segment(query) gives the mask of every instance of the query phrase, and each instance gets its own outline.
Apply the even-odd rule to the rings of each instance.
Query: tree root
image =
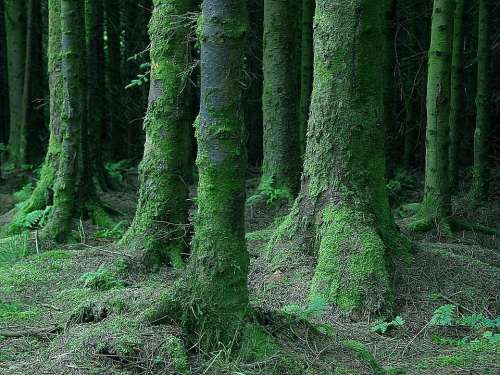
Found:
[[[31,337],[35,337],[41,339],[46,339],[48,335],[56,335],[63,331],[63,327],[58,325],[48,328],[28,328],[20,330],[0,330],[0,337],[14,338]]]

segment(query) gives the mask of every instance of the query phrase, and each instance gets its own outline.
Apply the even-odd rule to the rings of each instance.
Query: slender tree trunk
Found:
[[[178,22],[193,10],[192,0],[155,0],[154,10],[149,29],[152,43],[150,52],[152,65],[149,106],[144,125],[146,132],[146,142],[144,156],[140,166],[140,181],[139,202],[133,223],[119,244],[137,251],[146,265],[156,265],[169,260],[176,266],[182,265],[181,255],[188,247],[189,241],[188,234],[188,201],[189,189],[187,183],[189,177],[185,174],[191,169],[186,166],[190,161],[190,148],[184,147],[190,140],[192,120],[190,114],[191,94],[189,79],[184,74],[191,64],[189,31],[188,24]]]
[[[186,275],[187,291],[184,297],[189,305],[182,309],[183,320],[188,331],[204,349],[229,348],[238,337],[249,308],[247,281],[249,259],[245,242],[244,206],[245,200],[245,151],[243,133],[244,124],[242,116],[242,90],[239,83],[242,76],[243,60],[247,30],[246,0],[204,0],[202,7],[202,22],[200,26],[201,54],[201,105],[199,119],[196,130],[199,148],[197,162],[199,169],[198,210],[195,222],[195,235],[192,254]]]
[[[314,62],[313,43],[313,22],[315,6],[315,0],[302,0],[301,49],[301,73],[300,96],[300,137],[301,155],[303,155],[305,151],[307,129],[313,81],[313,66]]]
[[[33,59],[35,24],[38,21],[36,15],[37,9],[39,12],[40,2],[37,0],[29,0],[27,3],[26,32],[24,72],[24,79],[22,105],[22,120],[20,124],[20,128],[18,156],[19,161],[22,165],[27,163],[28,140],[28,133],[33,118],[32,114],[33,110],[32,102],[33,96],[33,84],[32,80],[33,64],[34,64]]]
[[[275,197],[291,199],[298,190],[300,171],[299,108],[298,66],[297,57],[298,53],[297,38],[298,34],[296,18],[300,2],[296,0],[264,0],[264,53],[263,60],[264,78],[263,101],[263,120],[264,124],[263,145],[264,157],[261,182],[257,195],[262,194],[268,199],[275,195],[268,196],[270,191],[280,192]]]
[[[146,14],[142,8],[142,4],[135,0],[127,0],[123,5],[125,37],[124,44],[124,53],[123,64],[124,80],[127,85],[134,79],[136,79],[138,74],[144,73],[140,68],[142,61],[140,54],[147,49],[147,45],[143,45],[144,38],[144,34],[147,30],[147,23]],[[142,148],[142,126],[145,109],[147,105],[143,93],[146,89],[145,84],[128,90],[126,110],[127,130],[127,158],[134,159],[138,159]]]
[[[390,277],[389,258],[397,254],[404,254],[407,244],[397,231],[390,211],[384,177],[385,173],[383,112],[384,106],[384,64],[385,58],[384,3],[367,0],[359,0],[347,2],[332,2],[328,0],[317,0],[316,5],[314,44],[315,49],[314,82],[301,191],[289,216],[277,231],[274,239],[271,256],[281,257],[280,250],[290,255],[290,264],[297,255],[294,251],[309,252],[319,258],[311,286],[311,296],[318,297],[338,306],[341,311],[352,316],[367,316],[391,309],[393,300]]]
[[[434,0],[431,33],[431,42],[429,54],[427,89],[426,165],[425,170],[425,188],[423,201],[419,209],[416,220],[409,226],[414,230],[427,230],[435,224],[445,223],[450,213],[450,193],[448,176],[449,132],[450,102],[450,81],[453,23],[453,0]]]
[[[48,6],[49,16],[48,59],[49,94],[50,98],[50,122],[49,126],[50,134],[48,146],[44,162],[40,173],[40,177],[30,197],[27,201],[23,202],[7,230],[7,234],[15,234],[24,229],[19,228],[14,225],[22,217],[27,215],[32,212],[42,210],[49,206],[53,206],[53,194],[54,184],[59,167],[62,150],[61,146],[63,133],[62,115],[64,102],[62,75],[61,54],[61,40],[62,36],[61,27],[60,0],[49,0]]]
[[[86,27],[87,49],[87,103],[88,141],[89,139],[88,152],[90,158],[87,158],[88,167],[86,172],[88,180],[97,180],[101,188],[107,189],[102,150],[102,140],[105,129],[105,86],[104,25],[104,9],[103,0],[86,0]]]
[[[471,196],[474,201],[478,202],[486,200],[488,196],[490,171],[489,170],[489,146],[490,126],[491,90],[490,81],[492,78],[490,74],[491,62],[491,49],[490,22],[491,6],[489,0],[479,0],[478,52],[476,110],[476,127],[474,137],[474,158],[473,179]]]
[[[121,72],[122,62],[122,58],[120,36],[121,32],[120,5],[120,0],[105,0],[106,25],[107,43],[107,60],[106,69],[107,81],[109,85],[107,88],[108,96],[110,132],[109,132],[111,147],[109,151],[111,152],[110,157],[114,160],[121,160],[126,158],[127,144],[127,131],[125,127],[123,112],[124,112],[123,98],[124,94],[124,86]]]
[[[0,145],[0,174],[4,153],[4,149],[8,141],[9,115],[9,93],[8,86],[7,65],[6,46],[5,25],[4,2],[0,0]]]
[[[53,209],[43,233],[48,240],[64,241],[70,235],[72,217],[75,209],[75,196],[78,173],[78,164],[80,136],[85,106],[85,47],[84,3],[79,0],[61,0],[60,20],[61,24],[61,45],[63,88],[62,133],[62,140],[59,167],[54,185],[54,202]],[[51,0],[54,7],[58,0]]]
[[[463,82],[465,78],[463,73],[464,47],[464,28],[465,6],[465,0],[455,0],[455,6],[453,34],[451,82],[450,113],[449,121],[450,125],[449,169],[449,177],[450,189],[456,190],[458,186],[459,158],[460,146],[460,142],[463,130],[464,110],[465,103],[464,98],[464,87]]]
[[[24,1],[14,0],[4,0],[4,9],[6,36],[9,87],[10,123],[9,130],[9,161],[15,167],[20,167],[24,162],[20,151],[23,126],[23,95],[26,52],[26,5]]]

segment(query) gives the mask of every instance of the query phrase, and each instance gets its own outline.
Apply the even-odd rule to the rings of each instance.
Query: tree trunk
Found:
[[[464,87],[463,82],[465,78],[463,74],[464,44],[464,32],[465,0],[455,0],[454,24],[453,29],[452,64],[451,75],[450,112],[449,122],[450,126],[449,168],[449,179],[450,189],[455,190],[458,188],[459,157],[460,149],[460,141],[462,136],[464,115],[463,110],[465,105],[464,96]]]
[[[22,103],[22,120],[20,124],[19,146],[18,153],[18,159],[21,164],[27,164],[28,140],[28,133],[30,129],[30,125],[33,125],[32,120],[34,118],[32,114],[33,110],[32,102],[33,96],[33,87],[32,76],[34,61],[33,62],[34,56],[33,57],[35,38],[35,22],[39,21],[36,16],[37,11],[39,12],[40,4],[39,0],[29,0],[26,5],[27,9],[26,24],[26,31],[24,73],[24,79]]]
[[[295,249],[309,252],[319,257],[311,287],[311,294],[339,307],[342,312],[355,316],[365,316],[379,313],[383,310],[391,310],[393,299],[388,262],[390,256],[404,252],[406,243],[397,231],[390,211],[384,177],[385,173],[383,112],[384,104],[384,3],[365,0],[335,3],[328,0],[317,0],[316,5],[314,86],[313,91],[301,191],[290,214],[275,234],[272,256],[279,256],[276,252],[282,250],[279,244],[291,238],[292,243],[283,247],[288,254]]]
[[[107,183],[105,175],[102,147],[102,140],[105,129],[105,108],[104,108],[106,88],[105,82],[104,29],[104,9],[103,0],[86,0],[86,19],[87,57],[87,105],[88,141],[89,139],[88,152],[90,158],[87,159],[88,166],[87,170],[88,178],[93,181],[95,177],[102,189],[107,189]]]
[[[199,169],[198,211],[195,220],[195,235],[192,254],[186,275],[188,291],[184,296],[190,305],[183,309],[183,319],[188,332],[193,335],[198,334],[195,338],[204,349],[228,347],[237,339],[249,306],[247,283],[249,259],[245,242],[244,206],[245,200],[245,155],[240,80],[242,76],[243,60],[247,30],[245,0],[204,0],[202,7],[202,15],[200,28],[201,52],[201,107],[196,131],[199,148],[197,162]]]
[[[189,26],[180,26],[178,20],[193,10],[191,0],[156,0],[150,27],[152,68],[149,106],[144,125],[146,132],[146,141],[144,157],[140,166],[140,181],[139,202],[133,223],[119,244],[137,251],[147,265],[156,265],[169,260],[176,266],[182,265],[181,255],[189,246],[188,213],[189,205],[188,201],[189,189],[187,184],[191,149],[185,146],[190,140],[192,119],[190,114],[191,94],[189,79],[184,75],[191,63],[189,33]]]
[[[54,202],[53,209],[43,233],[48,240],[64,241],[70,235],[72,217],[75,207],[75,196],[77,179],[80,135],[85,107],[85,95],[84,86],[86,72],[84,63],[85,53],[84,3],[79,0],[62,0],[60,9],[61,37],[62,72],[63,80],[62,139],[59,167],[54,185]],[[51,0],[51,6],[56,6],[57,0]],[[55,18],[50,22],[58,22]]]
[[[4,2],[0,0],[0,181],[1,179],[1,169],[4,153],[4,149],[8,141],[9,103],[8,77],[7,76],[7,60],[5,44],[5,25]]]
[[[305,151],[307,129],[313,81],[313,66],[314,62],[313,41],[313,23],[315,4],[315,0],[302,0],[301,48],[301,73],[300,96],[300,141],[301,155],[303,155]]]
[[[62,76],[61,69],[61,40],[62,36],[61,29],[60,0],[50,0],[48,5],[49,13],[48,63],[49,88],[50,102],[50,135],[44,163],[41,170],[40,177],[29,199],[23,203],[12,222],[15,223],[19,217],[24,216],[34,211],[42,210],[49,206],[53,206],[53,198],[52,194],[57,173],[59,166],[62,149],[61,147],[63,130],[62,119],[64,100]],[[7,233],[10,234],[15,234],[21,229],[11,225]]]
[[[427,89],[426,165],[425,170],[425,188],[423,201],[419,208],[416,220],[409,226],[414,230],[427,230],[435,224],[445,224],[450,213],[450,193],[448,176],[449,132],[450,102],[450,83],[453,19],[453,0],[434,0],[431,33],[431,42],[429,54]]]
[[[12,165],[19,168],[24,162],[20,151],[23,126],[23,95],[26,52],[26,5],[24,1],[14,0],[5,0],[4,5],[7,53],[7,66],[9,85],[10,124],[9,129],[9,148],[8,150],[9,160]]]
[[[298,50],[297,44],[298,36],[296,17],[299,8],[296,0],[264,0],[264,49],[263,62],[264,78],[263,101],[263,120],[264,124],[263,143],[264,157],[260,187],[257,192],[257,196],[262,194],[264,199],[281,198],[292,199],[298,189],[300,172],[299,113],[299,108],[298,66],[301,64],[297,62]]]
[[[127,131],[125,127],[125,120],[123,115],[124,107],[123,103],[124,87],[121,71],[122,65],[122,60],[120,36],[121,32],[120,0],[105,0],[107,47],[107,54],[106,73],[109,86],[107,86],[109,111],[109,119],[110,155],[112,160],[122,160],[126,158],[127,144]]]
[[[479,20],[478,37],[477,82],[476,109],[476,127],[474,135],[474,156],[473,179],[471,197],[476,202],[480,202],[486,200],[488,196],[490,171],[489,170],[489,147],[488,143],[490,132],[491,87],[490,84],[491,50],[490,21],[491,6],[489,0],[479,0]]]

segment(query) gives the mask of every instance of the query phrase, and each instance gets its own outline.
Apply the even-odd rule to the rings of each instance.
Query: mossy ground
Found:
[[[89,223],[77,224],[76,239],[85,233],[85,244],[77,243],[58,247],[39,254],[12,250],[9,256],[0,257],[0,331],[14,332],[29,329],[47,329],[43,334],[0,338],[0,374],[194,374],[266,374],[318,375],[329,374],[495,374],[499,372],[500,347],[490,338],[483,337],[485,332],[454,326],[434,328],[427,326],[436,308],[449,303],[456,305],[458,317],[478,312],[492,319],[499,315],[498,286],[500,282],[500,238],[463,231],[450,235],[437,231],[412,235],[417,245],[410,265],[401,264],[396,281],[397,314],[406,321],[403,325],[381,334],[372,331],[375,322],[353,322],[343,319],[340,313],[322,301],[309,299],[310,284],[316,265],[314,256],[302,253],[299,249],[283,248],[281,253],[269,256],[267,243],[286,211],[282,206],[272,213],[268,205],[248,205],[247,210],[248,227],[247,240],[251,257],[249,284],[256,318],[246,326],[241,350],[236,353],[230,349],[201,354],[186,350],[183,334],[179,328],[171,325],[150,326],[143,318],[143,312],[159,300],[162,292],[177,279],[182,271],[167,269],[146,274],[136,270],[126,254],[112,245],[112,238],[96,234],[99,230]],[[121,219],[129,221],[133,213],[135,183],[129,186],[130,192],[122,191],[104,195],[102,200],[124,214]],[[477,220],[486,225],[498,225],[500,206],[497,200],[477,210],[469,220]],[[0,189],[3,213],[9,210],[10,195],[5,186]],[[11,185],[10,192],[16,191],[18,186]],[[455,212],[460,213],[458,204]]]

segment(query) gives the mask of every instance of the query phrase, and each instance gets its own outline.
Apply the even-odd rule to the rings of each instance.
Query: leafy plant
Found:
[[[124,88],[129,89],[136,87],[139,87],[149,82],[149,78],[151,69],[151,64],[149,63],[144,63],[140,65],[140,69],[144,72],[137,75],[135,79],[131,80],[131,82]]]
[[[451,326],[454,322],[456,309],[454,305],[450,304],[445,305],[441,306],[435,310],[429,324],[433,326]]]
[[[396,316],[393,320],[389,322],[381,321],[377,322],[375,325],[371,327],[371,331],[374,332],[382,334],[386,333],[390,329],[402,326],[406,323],[404,319],[400,316]]]
[[[116,162],[112,162],[106,163],[105,167],[108,173],[111,177],[111,178],[120,183],[122,183],[124,179],[124,177],[130,167],[130,161],[126,160],[121,160],[123,161]]]
[[[53,206],[47,206],[45,209],[33,211],[24,215],[19,215],[12,221],[11,226],[14,230],[30,230],[35,229],[38,227],[43,227],[46,223],[48,218],[53,210]]]
[[[295,315],[305,320],[310,320],[320,318],[325,312],[328,306],[326,302],[323,298],[319,297],[315,297],[310,303],[307,307],[303,308],[295,304],[288,305],[283,307],[282,311],[288,314]]]
[[[472,314],[470,315],[466,315],[461,318],[459,322],[460,324],[471,328],[475,330],[486,329],[500,329],[500,317],[494,318],[496,319],[491,319],[487,318],[481,314]]]
[[[120,288],[124,286],[123,281],[118,278],[113,272],[104,267],[100,267],[96,272],[89,272],[84,274],[80,279],[84,287],[100,291],[106,291],[111,289]]]
[[[117,239],[122,237],[126,230],[127,221],[120,221],[110,229],[106,229],[100,230],[96,232],[96,236],[97,238],[106,239]]]
[[[23,202],[27,200],[31,197],[34,187],[32,183],[28,183],[23,186],[20,190],[14,193],[14,197],[16,198],[17,202]]]

